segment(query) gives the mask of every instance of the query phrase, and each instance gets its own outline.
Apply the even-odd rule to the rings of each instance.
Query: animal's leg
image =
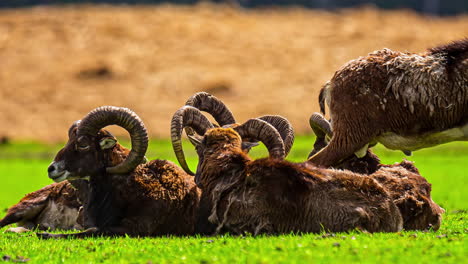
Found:
[[[23,227],[11,227],[13,228],[9,228],[4,232],[7,233],[20,233],[31,232],[31,230]]]
[[[55,239],[66,238],[81,238],[97,236],[123,236],[129,233],[126,229],[119,227],[113,227],[107,228],[104,230],[99,229],[99,228],[94,227],[86,230],[82,232],[69,234],[53,234],[45,232],[46,233],[36,233],[36,234],[39,238],[46,239],[57,238]]]
[[[98,228],[90,228],[82,232],[69,234],[53,234],[45,232],[43,233],[36,233],[37,236],[42,239],[49,239],[53,238],[57,239],[62,238],[81,238],[95,236],[99,235],[101,233]]]
[[[10,224],[18,222],[22,220],[22,217],[17,214],[9,212],[4,218],[0,220],[0,228],[1,228]]]
[[[4,218],[0,220],[0,228],[15,223],[22,222],[26,222],[27,220],[34,219],[43,210],[45,206],[47,201],[47,197],[39,197],[39,198],[27,200],[22,200],[17,204],[9,208],[7,214]]]
[[[343,134],[344,133],[336,133],[336,131],[330,142],[328,146],[323,149],[313,156],[308,159],[309,162],[317,166],[325,167],[329,167],[337,165],[344,159],[349,157],[359,150],[363,148],[370,141],[371,137],[367,136],[358,138],[353,138]]]

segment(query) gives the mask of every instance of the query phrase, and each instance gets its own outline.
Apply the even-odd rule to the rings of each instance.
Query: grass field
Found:
[[[91,238],[87,239],[42,241],[30,233],[18,235],[14,234],[0,233],[0,259],[11,261],[28,261],[34,263],[173,263],[271,263],[275,262],[304,263],[356,262],[369,263],[466,263],[468,252],[465,241],[468,230],[467,180],[468,144],[458,142],[416,152],[409,159],[415,161],[420,171],[433,185],[433,200],[446,209],[442,226],[438,232],[419,232],[409,231],[393,234],[368,234],[362,233],[316,234],[249,237],[234,237],[230,236],[208,237],[121,238]],[[26,193],[35,190],[51,182],[47,177],[46,170],[54,154],[61,145],[42,145],[34,143],[16,143],[0,146],[0,173],[4,182],[0,187],[0,208],[6,208],[15,203]],[[152,158],[159,158],[175,160],[169,140],[152,140],[147,157]],[[312,140],[309,136],[297,137],[289,160],[301,161],[307,156]],[[391,163],[399,161],[403,158],[403,154],[377,147],[376,151],[384,163]],[[194,153],[187,144],[189,163],[195,167]],[[253,151],[252,156],[262,156],[266,153],[263,148]]]

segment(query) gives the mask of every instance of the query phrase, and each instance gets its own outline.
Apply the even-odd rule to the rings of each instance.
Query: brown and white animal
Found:
[[[57,237],[78,237],[94,235],[115,235],[146,236],[173,235],[193,235],[200,193],[193,181],[193,177],[187,174],[173,163],[165,160],[155,160],[145,163],[145,154],[148,143],[148,138],[145,126],[138,116],[129,109],[109,106],[97,107],[80,121],[73,124],[69,131],[69,140],[63,149],[58,152],[53,162],[48,169],[49,177],[57,182],[67,179],[89,179],[89,190],[88,199],[83,202],[83,214],[85,231],[77,234],[61,234],[57,235],[45,233],[39,235],[44,238]],[[128,131],[131,137],[132,147],[131,151],[118,144],[116,138],[106,131],[101,129],[109,125],[119,125]]]
[[[426,229],[438,230],[441,224],[442,214],[446,211],[435,203],[431,197],[431,185],[425,178],[421,176],[418,170],[413,163],[405,160],[401,162],[390,165],[386,165],[380,164],[380,159],[368,148],[365,157],[359,158],[354,155],[343,160],[336,168],[343,169],[358,173],[365,174],[374,179],[384,187],[400,210],[404,221],[403,227],[407,230],[428,230]],[[318,113],[314,113],[310,119],[310,124],[317,137],[313,152],[317,152],[326,146],[326,138],[332,138],[333,132],[329,123],[323,116]]]
[[[359,157],[364,156],[368,146],[378,142],[390,149],[402,150],[405,154],[410,155],[412,151],[452,141],[468,141],[468,39],[466,38],[446,45],[433,48],[422,54],[404,53],[385,49],[374,52],[345,64],[322,89],[319,98],[322,113],[325,113],[325,101],[329,106],[334,134],[328,146],[309,159],[311,163],[325,167],[333,166],[354,153]]]
[[[371,232],[396,232],[402,229],[402,217],[397,207],[383,187],[374,180],[362,175],[330,169],[317,168],[306,163],[296,164],[283,160],[285,153],[284,145],[280,135],[275,128],[263,120],[253,119],[233,128],[215,128],[197,109],[185,106],[176,112],[172,120],[171,130],[178,133],[172,140],[180,138],[183,127],[191,126],[199,135],[203,135],[201,142],[197,142],[197,151],[199,159],[195,181],[202,190],[202,195],[211,201],[211,215],[209,220],[217,226],[217,232],[226,231],[237,234],[248,232],[254,234],[266,233],[271,234],[297,232],[320,232],[324,230],[335,232],[359,229]],[[262,141],[271,153],[269,158],[253,160],[241,149],[242,137],[251,138]],[[183,114],[188,110],[191,114]]]
[[[10,228],[6,231],[13,232],[24,232],[36,228],[42,230],[54,230],[58,229],[65,230],[75,229],[79,230],[82,229],[81,220],[79,217],[79,211],[81,207],[81,201],[85,195],[87,182],[78,180],[72,181],[75,186],[80,185],[81,193],[78,193],[75,187],[70,182],[65,181],[48,185],[34,192],[28,194],[24,197],[16,204],[9,208],[5,217],[0,220],[0,229],[11,224],[17,223],[18,228]]]

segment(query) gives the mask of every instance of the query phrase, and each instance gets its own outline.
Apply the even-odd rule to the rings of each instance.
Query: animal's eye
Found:
[[[87,144],[80,143],[76,144],[76,149],[79,151],[85,151],[89,150],[90,146]]]
[[[83,136],[82,136],[78,138],[75,144],[76,150],[81,151],[86,151],[90,149],[90,147],[89,140]]]

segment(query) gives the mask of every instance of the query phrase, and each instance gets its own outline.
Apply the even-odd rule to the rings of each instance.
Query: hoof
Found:
[[[23,227],[17,227],[13,228],[8,228],[8,229],[3,232],[5,233],[21,233],[30,232],[32,231],[28,229]]]

